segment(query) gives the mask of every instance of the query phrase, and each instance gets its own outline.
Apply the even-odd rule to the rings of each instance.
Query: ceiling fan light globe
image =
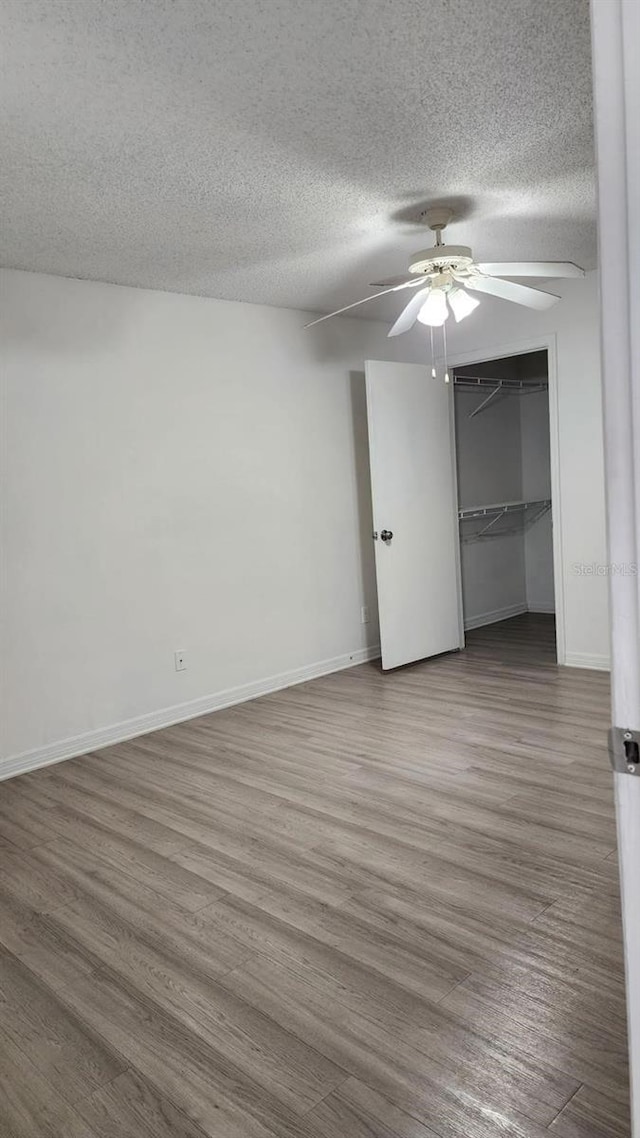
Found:
[[[432,289],[429,294],[417,317],[418,321],[426,325],[433,327],[442,326],[446,321],[448,314],[446,295],[444,291],[440,289]]]
[[[455,319],[457,323],[469,315],[477,308],[480,302],[475,298],[469,295],[464,289],[458,288],[454,288],[448,294],[448,301],[453,313]]]

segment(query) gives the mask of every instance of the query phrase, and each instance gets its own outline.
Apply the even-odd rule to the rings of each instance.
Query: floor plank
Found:
[[[328,1096],[314,1109],[313,1116],[326,1138],[370,1138],[437,1138],[434,1131],[429,1130],[416,1120],[355,1079],[349,1078],[339,1090]]]
[[[0,1132],[4,1138],[80,1138],[100,1138],[89,1125],[58,1092],[37,1067],[0,1029]]]
[[[128,1070],[76,1106],[76,1112],[86,1123],[91,1125],[91,1134],[95,1134],[96,1138],[206,1138],[206,1132],[196,1123],[191,1120],[148,1082],[132,1071]]]
[[[582,1085],[549,1128],[553,1138],[629,1138],[630,1133],[627,1103],[623,1095],[614,1099],[607,1097],[587,1086]]]
[[[16,958],[3,951],[0,955],[0,999],[2,1003],[2,1028],[5,1035],[25,1054],[62,1096],[72,1104],[109,1082],[125,1070],[125,1065],[117,1054],[100,1039],[96,1031],[70,1014],[61,1001]]]

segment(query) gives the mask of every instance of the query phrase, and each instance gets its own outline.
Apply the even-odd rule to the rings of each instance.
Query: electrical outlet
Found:
[[[183,650],[179,650],[174,653],[174,657],[175,669],[177,671],[186,670],[187,666],[186,659],[186,654]]]
[[[365,605],[361,607],[361,623],[364,624],[369,623],[370,619],[369,612],[369,605]]]

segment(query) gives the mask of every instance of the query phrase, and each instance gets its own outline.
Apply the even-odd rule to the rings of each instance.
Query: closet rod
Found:
[[[552,503],[550,499],[498,503],[458,510],[458,517],[460,522],[472,520],[486,522],[482,529],[464,534],[463,541],[473,541],[481,539],[509,535],[520,532],[526,527],[533,524],[543,516],[551,507]],[[493,528],[507,516],[513,517],[515,524],[505,528]]]
[[[489,393],[481,403],[468,413],[467,418],[471,419],[486,410],[497,396],[510,394],[525,395],[548,390],[548,381],[533,380],[502,379],[480,376],[459,376],[454,373],[453,382],[458,389],[463,388],[468,391],[484,391],[489,389]]]
[[[458,375],[454,373],[453,381],[455,386],[467,386],[475,390],[482,388],[499,386],[507,390],[520,393],[536,392],[548,389],[548,380],[538,379],[519,379],[477,376]]]
[[[523,511],[536,507],[551,507],[551,499],[545,499],[543,500],[520,500],[494,503],[483,505],[458,509],[458,516],[459,520],[465,520],[476,518],[484,517],[491,513],[500,512],[510,513]]]

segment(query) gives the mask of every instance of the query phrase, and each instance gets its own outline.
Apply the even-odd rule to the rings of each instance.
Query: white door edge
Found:
[[[640,126],[640,76],[637,66],[637,51],[640,40],[640,5],[634,0],[591,0],[592,42],[599,210],[599,245],[606,491],[609,557],[613,563],[628,562],[636,565],[636,575],[609,574],[611,623],[612,717],[614,725],[640,730],[640,584],[637,573],[640,557],[640,334],[637,315],[640,310]],[[623,920],[629,1036],[632,1138],[640,1138],[640,777],[624,773],[614,775]]]

